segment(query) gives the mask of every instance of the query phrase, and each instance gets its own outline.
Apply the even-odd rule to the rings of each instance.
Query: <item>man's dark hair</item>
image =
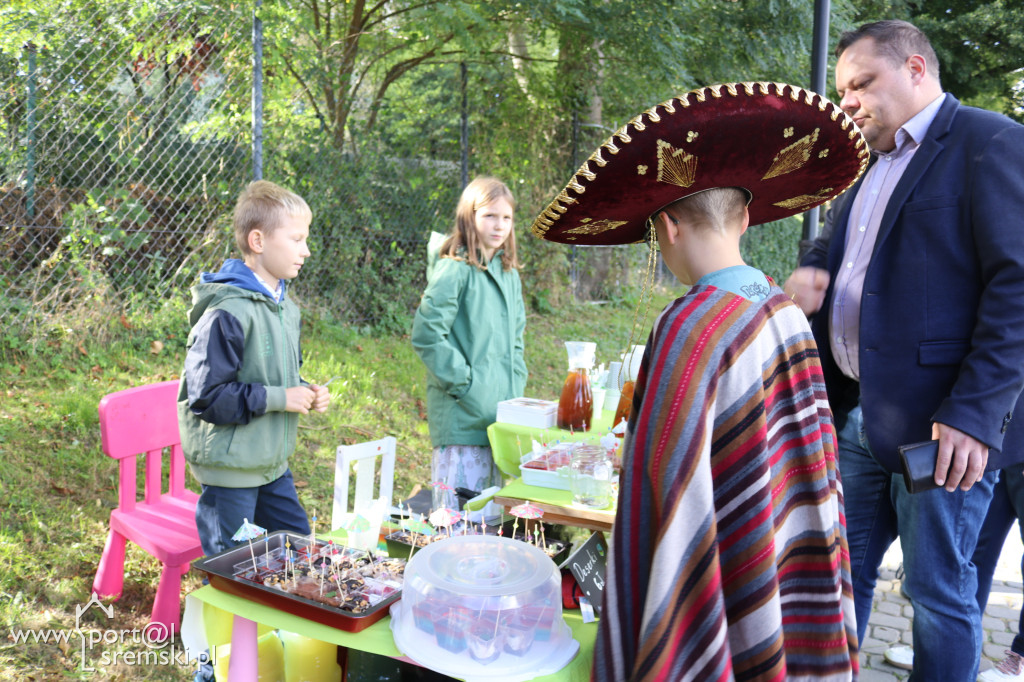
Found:
[[[920,54],[925,60],[927,69],[938,79],[940,70],[937,57],[926,35],[911,23],[899,20],[884,20],[863,25],[856,29],[842,34],[835,50],[835,56],[839,57],[850,45],[864,38],[873,38],[877,47],[877,53],[895,66],[901,66],[912,54]]]

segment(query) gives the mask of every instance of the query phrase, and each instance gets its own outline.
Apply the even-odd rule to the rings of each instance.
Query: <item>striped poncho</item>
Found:
[[[712,286],[696,286],[665,309],[654,326],[635,388],[593,671],[594,680],[850,680],[858,674],[857,646],[841,486],[836,467],[835,436],[815,344],[803,313],[775,286],[766,301],[756,303]]]

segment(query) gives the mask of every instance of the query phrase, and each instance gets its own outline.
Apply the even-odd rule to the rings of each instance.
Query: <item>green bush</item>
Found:
[[[741,239],[741,252],[746,263],[761,270],[774,279],[781,286],[797,265],[799,243],[802,233],[802,217],[792,217],[786,219],[749,228]]]

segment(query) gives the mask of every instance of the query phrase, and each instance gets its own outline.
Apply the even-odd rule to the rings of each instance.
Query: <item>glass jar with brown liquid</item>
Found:
[[[590,376],[590,372],[593,367],[596,344],[591,342],[565,342],[569,358],[568,374],[562,389],[557,412],[557,426],[562,429],[573,431],[587,431],[591,428],[593,420],[593,397]]]
[[[613,422],[613,428],[621,423],[624,419],[628,421],[632,405],[635,382],[632,380],[626,380],[620,392],[620,396]],[[622,437],[625,435],[616,433],[617,436]]]

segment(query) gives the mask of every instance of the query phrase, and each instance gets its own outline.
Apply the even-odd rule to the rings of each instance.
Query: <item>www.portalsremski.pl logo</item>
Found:
[[[92,607],[98,608],[109,621],[113,616],[113,605],[103,605],[94,592],[89,601],[82,605],[75,605],[76,620],[74,629],[11,629],[11,638],[15,644],[53,644],[68,649],[75,644],[81,650],[80,671],[93,672],[97,670],[96,666],[108,667],[116,664],[156,666],[172,665],[193,667],[205,663],[212,662],[206,652],[199,653],[189,652],[174,643],[174,632],[162,623],[150,623],[143,628],[122,629],[110,628],[82,628],[82,616]]]

